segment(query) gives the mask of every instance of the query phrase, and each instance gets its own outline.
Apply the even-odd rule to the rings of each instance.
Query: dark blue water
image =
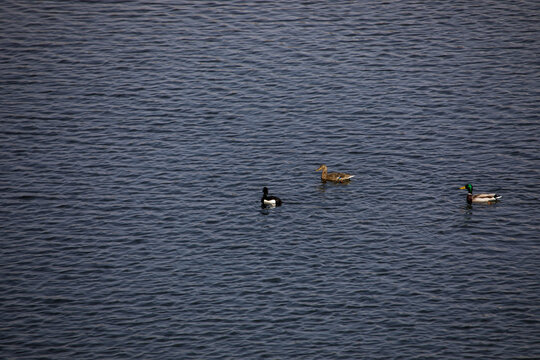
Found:
[[[540,358],[540,232],[539,3],[534,1],[385,2],[381,1],[296,2],[280,1],[107,2],[5,1],[0,6],[0,358],[101,359],[111,358],[172,359],[498,359]],[[497,192],[504,197],[497,204],[468,206],[461,186],[472,182],[477,192]],[[323,162],[332,170],[357,175],[349,184],[322,184],[316,170]],[[259,203],[264,185],[285,202],[282,207],[262,211]]]

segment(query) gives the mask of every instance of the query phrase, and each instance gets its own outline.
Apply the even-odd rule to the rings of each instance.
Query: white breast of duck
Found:
[[[268,191],[267,187],[263,187],[263,195],[261,199],[261,203],[262,207],[272,207],[281,206],[282,202],[278,197],[274,196],[268,195]]]

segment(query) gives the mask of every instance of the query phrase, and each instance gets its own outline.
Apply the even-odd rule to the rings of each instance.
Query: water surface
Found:
[[[336,359],[499,359],[540,357],[539,196],[540,187],[538,65],[539,5],[534,1],[437,3],[361,1],[313,2],[104,2],[6,1],[0,15],[0,225],[0,354],[5,358]],[[503,194],[498,204],[467,206],[461,186],[471,182],[477,191]],[[324,162],[331,170],[356,174],[349,184],[322,184],[316,169]],[[281,208],[261,210],[260,201],[263,185],[285,202]]]

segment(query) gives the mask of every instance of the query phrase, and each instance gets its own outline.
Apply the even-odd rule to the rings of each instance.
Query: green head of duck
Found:
[[[473,186],[470,184],[466,184],[466,185],[458,189],[466,189],[468,192],[472,194],[473,190]]]

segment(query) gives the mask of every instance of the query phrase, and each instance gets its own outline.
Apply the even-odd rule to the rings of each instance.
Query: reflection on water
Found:
[[[320,182],[322,183],[317,186],[317,191],[320,192],[324,193],[328,189],[334,187],[346,186],[350,184],[351,184],[352,181],[340,182],[335,182],[327,181],[325,182]]]

